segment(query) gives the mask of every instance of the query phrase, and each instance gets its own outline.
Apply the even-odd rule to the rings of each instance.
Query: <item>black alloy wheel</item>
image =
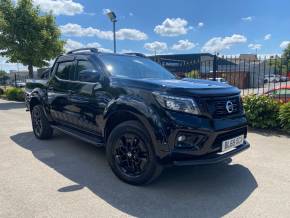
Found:
[[[107,158],[112,170],[116,176],[127,183],[134,185],[138,185],[147,184],[151,182],[161,174],[162,170],[162,166],[157,162],[155,152],[152,145],[150,138],[146,130],[139,122],[135,121],[127,121],[120,124],[113,129],[107,141],[106,150]]]
[[[116,164],[120,171],[121,171],[128,176],[132,176],[133,177],[141,175],[146,169],[146,167],[148,167],[149,158],[149,154],[148,150],[143,141],[137,134],[131,133],[126,133],[122,135],[121,134],[116,144],[113,148],[113,153]]]
[[[53,130],[50,125],[44,113],[43,109],[41,105],[37,105],[33,107],[31,114],[32,123],[33,131],[35,135],[38,139],[47,139],[51,138],[53,134]]]

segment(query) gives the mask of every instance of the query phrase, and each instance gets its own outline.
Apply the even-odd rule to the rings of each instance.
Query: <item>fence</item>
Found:
[[[282,100],[290,97],[290,59],[277,57],[273,58],[267,58],[259,59],[254,56],[248,58],[232,57],[220,57],[213,55],[209,55],[207,56],[200,56],[199,58],[195,58],[191,60],[170,59],[156,56],[157,57],[150,57],[173,73],[180,77],[188,77],[196,79],[203,79],[216,80],[220,82],[228,83],[241,89],[242,95],[255,94],[263,94],[267,93],[271,95],[277,95],[276,97]]]
[[[17,73],[13,73],[13,75],[7,76],[8,75],[0,76],[0,85],[5,86],[5,85],[9,85],[17,87],[24,87],[27,79],[29,79],[29,76],[25,76]]]

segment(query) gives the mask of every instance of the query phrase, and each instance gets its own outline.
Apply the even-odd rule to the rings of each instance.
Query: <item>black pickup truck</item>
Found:
[[[32,125],[35,136],[39,139],[48,139],[52,137],[55,129],[98,146],[105,146],[107,159],[114,173],[122,180],[130,184],[139,185],[150,182],[160,174],[164,166],[179,165],[199,165],[223,162],[250,147],[246,140],[247,134],[247,123],[243,109],[239,90],[227,84],[204,80],[179,79],[158,64],[138,54],[116,54],[102,53],[95,49],[90,48],[74,50],[58,57],[48,74],[48,79],[39,81],[28,81],[26,88],[27,92],[26,101],[27,107],[31,114]]]

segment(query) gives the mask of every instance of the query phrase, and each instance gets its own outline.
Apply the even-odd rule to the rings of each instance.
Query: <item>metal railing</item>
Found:
[[[210,56],[202,57],[184,61],[183,60],[165,59],[156,57],[152,59],[157,62],[179,77],[187,77],[195,79],[203,79],[214,80],[235,86],[241,89],[242,95],[257,94],[267,94],[272,95],[276,94],[276,97],[282,100],[286,100],[290,95],[286,88],[290,86],[290,59],[277,57],[273,58],[260,58],[252,57],[248,58],[232,57],[221,57],[214,55]],[[280,91],[275,89],[281,89]]]

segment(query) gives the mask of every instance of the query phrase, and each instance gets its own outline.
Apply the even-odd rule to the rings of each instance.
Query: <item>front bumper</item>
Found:
[[[204,155],[193,159],[183,160],[173,161],[173,165],[179,166],[194,165],[203,165],[214,164],[219,163],[225,161],[238,154],[244,151],[250,147],[250,145],[245,139],[244,144],[243,144],[239,146],[234,149],[222,154],[216,153]]]
[[[162,156],[157,156],[161,164],[166,165],[197,165],[218,163],[228,159],[250,147],[250,144],[245,140],[243,144],[228,152],[221,154],[223,141],[243,135],[246,140],[247,136],[247,121],[244,115],[228,117],[221,119],[211,119],[211,118],[171,112],[170,115],[170,122],[167,123],[166,142],[163,147],[159,146],[162,150]],[[186,142],[187,147],[180,145],[177,141],[180,135],[185,136],[189,139]],[[200,140],[198,141],[194,140],[197,135]]]

